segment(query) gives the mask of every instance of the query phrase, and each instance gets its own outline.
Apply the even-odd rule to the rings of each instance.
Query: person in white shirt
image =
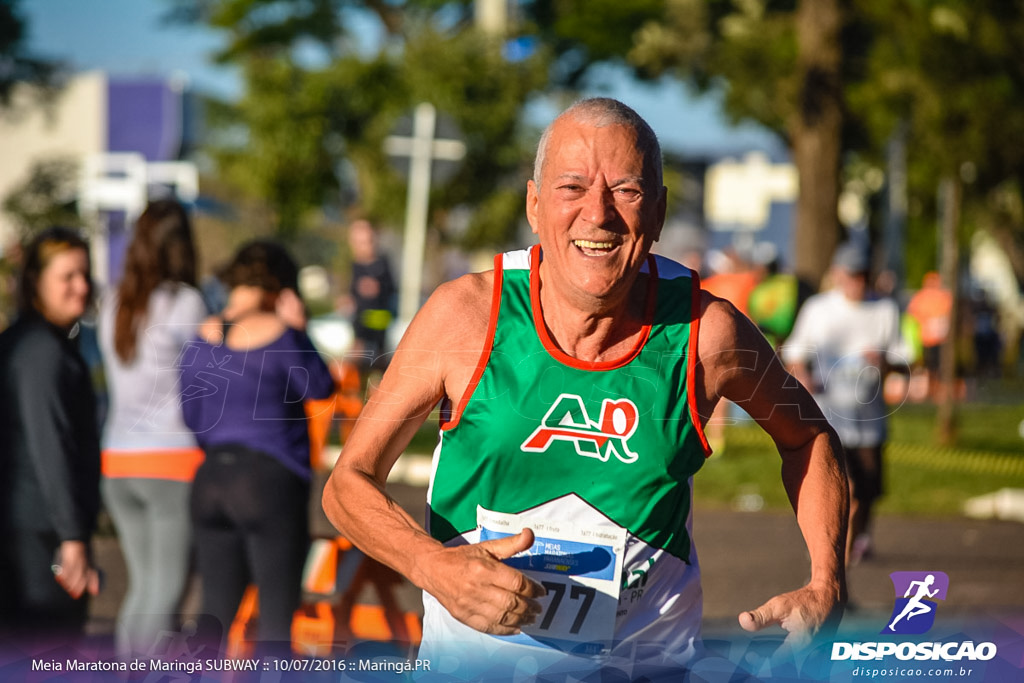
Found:
[[[799,312],[793,331],[780,353],[790,372],[813,393],[830,423],[838,433],[846,455],[851,491],[847,552],[847,563],[855,563],[870,552],[871,545],[869,533],[873,504],[883,491],[881,458],[887,435],[887,407],[883,393],[884,376],[891,370],[905,368],[907,356],[900,332],[900,311],[894,300],[877,296],[868,289],[869,259],[866,249],[851,243],[844,243],[835,251],[830,274],[835,287],[809,298]]]
[[[191,482],[204,456],[183,420],[179,400],[176,362],[185,342],[194,337],[199,324],[208,314],[196,284],[196,258],[189,218],[184,207],[171,199],[152,202],[139,218],[127,252],[122,283],[101,304],[98,331],[110,401],[109,411],[102,436],[102,495],[117,530],[128,571],[128,590],[119,614],[114,645],[119,656],[126,657],[149,654],[163,632],[171,631],[187,583],[191,542],[189,499]]]

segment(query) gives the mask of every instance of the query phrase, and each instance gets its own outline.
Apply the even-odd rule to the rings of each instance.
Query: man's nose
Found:
[[[583,219],[596,225],[603,225],[612,221],[615,214],[612,192],[608,188],[595,185],[589,188],[584,199]]]

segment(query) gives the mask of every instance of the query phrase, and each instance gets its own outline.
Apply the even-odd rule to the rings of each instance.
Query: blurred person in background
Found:
[[[1003,343],[1000,335],[999,310],[991,301],[985,290],[979,289],[972,292],[968,302],[970,323],[974,354],[974,370],[978,377],[990,379],[998,378],[1001,372],[1001,358],[1003,350]]]
[[[208,314],[196,285],[196,256],[187,209],[172,199],[152,202],[138,219],[127,255],[120,287],[102,300],[98,329],[110,405],[102,439],[102,490],[104,502],[115,524],[128,571],[128,589],[118,617],[115,641],[119,657],[150,654],[161,633],[175,628],[174,618],[187,585],[191,539],[188,503],[191,482],[203,457],[194,436],[185,424],[178,399],[178,378],[175,363],[185,343],[194,337],[199,324]]]
[[[779,259],[775,258],[767,263],[765,276],[750,293],[747,304],[749,316],[775,348],[781,346],[792,331],[799,309],[811,294],[811,288],[791,273],[781,271]]]
[[[384,356],[386,349],[387,331],[394,317],[397,291],[388,260],[380,250],[377,233],[369,221],[361,219],[352,223],[349,228],[348,239],[352,257],[352,269],[348,295],[343,300],[340,308],[352,319],[354,339],[352,354],[359,364],[364,386],[370,369],[383,370],[386,365]]]
[[[88,596],[100,592],[100,576],[91,559],[90,542],[100,504],[99,487],[100,453],[95,397],[89,370],[77,348],[78,323],[91,302],[92,292],[88,243],[74,230],[56,227],[41,232],[24,249],[24,262],[19,281],[17,320],[0,337],[0,528],[4,541],[0,548],[0,642],[37,637],[60,638],[62,643],[82,633],[87,618]]]
[[[924,363],[927,373],[930,392],[933,396],[938,394],[940,349],[951,330],[951,318],[953,303],[952,292],[942,284],[941,276],[935,272],[929,272],[924,275],[921,288],[912,296],[907,305],[907,314],[917,321]]]
[[[748,301],[751,293],[763,278],[764,270],[760,265],[749,262],[733,247],[720,251],[714,250],[708,254],[707,264],[713,273],[702,281],[702,287],[712,294],[730,302],[743,314],[749,316]]]
[[[191,511],[202,590],[202,635],[213,640],[218,628],[223,642],[248,584],[255,583],[259,597],[259,639],[263,652],[289,652],[292,615],[300,605],[302,570],[309,543],[310,443],[303,400],[325,398],[334,392],[333,378],[305,331],[306,310],[297,293],[298,267],[283,247],[271,241],[252,241],[239,249],[225,273],[229,293],[225,310],[201,323],[198,338],[187,345],[180,362],[180,382],[185,423],[193,430],[206,458],[196,474],[191,497]]]
[[[791,373],[814,394],[827,418],[838,434],[846,455],[851,493],[846,562],[855,564],[871,553],[870,527],[873,505],[883,492],[882,454],[887,435],[887,408],[883,394],[883,379],[891,368],[906,369],[906,354],[901,336],[899,308],[893,299],[877,297],[868,287],[870,265],[867,250],[852,243],[844,243],[835,251],[830,274],[834,288],[809,298],[799,312],[792,332],[781,350],[781,356]]]

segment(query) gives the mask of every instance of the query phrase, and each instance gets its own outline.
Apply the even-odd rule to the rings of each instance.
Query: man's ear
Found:
[[[533,179],[528,181],[526,203],[526,216],[529,223],[534,234],[538,234],[537,212],[539,200],[539,189]]]

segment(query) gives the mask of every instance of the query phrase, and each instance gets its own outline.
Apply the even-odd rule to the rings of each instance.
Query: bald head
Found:
[[[614,125],[627,127],[634,132],[636,149],[642,154],[644,161],[643,177],[645,182],[658,189],[663,185],[662,170],[662,158],[660,145],[654,132],[644,119],[631,108],[617,100],[609,98],[588,98],[577,102],[563,112],[546,128],[539,141],[535,161],[533,179],[539,190],[551,132],[563,120],[569,120],[599,128]]]

